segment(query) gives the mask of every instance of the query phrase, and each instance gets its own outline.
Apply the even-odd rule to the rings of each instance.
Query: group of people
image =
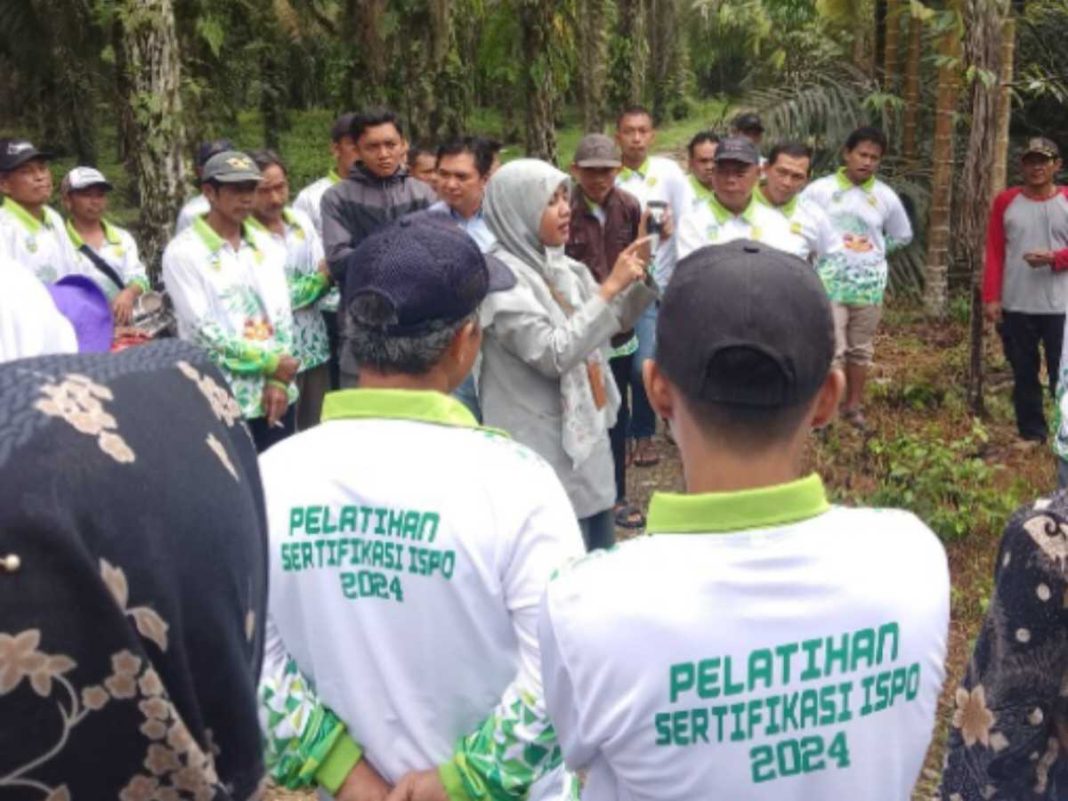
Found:
[[[0,719],[27,725],[0,724],[0,789],[18,798],[256,798],[268,775],[286,788],[314,787],[342,801],[465,801],[477,799],[908,799],[928,748],[944,674],[950,589],[945,553],[934,534],[909,512],[831,506],[820,477],[802,472],[807,437],[839,415],[863,427],[862,391],[887,278],[886,254],[912,237],[900,199],[874,176],[887,145],[880,130],[861,127],[845,142],[841,171],[808,184],[813,153],[800,144],[779,143],[762,159],[760,120],[743,114],[727,137],[703,131],[689,143],[690,174],[652,152],[656,129],[644,108],[621,112],[615,138],[590,133],[578,144],[570,175],[533,158],[499,165],[495,143],[472,136],[441,145],[428,175],[394,114],[377,110],[341,116],[331,132],[334,170],[290,203],[286,166],[277,154],[208,142],[197,155],[201,195],[188,203],[163,258],[163,281],[177,314],[179,338],[111,354],[48,356],[0,364],[0,463],[11,502],[0,515]],[[1067,509],[1054,497],[1013,518],[998,574],[1028,600],[1029,618],[999,594],[956,702],[944,798],[1058,798],[1060,672],[1068,662],[1057,626]],[[108,262],[123,280],[109,300],[115,319],[142,284],[117,268],[102,210],[109,184],[86,167],[69,175],[70,226],[48,209],[48,154],[9,140],[0,152],[0,256],[42,286]],[[626,465],[642,459],[660,418],[680,449],[685,492],[654,494],[647,513],[626,502]],[[645,527],[648,534],[613,548],[616,524]],[[76,219],[96,212],[101,233]]]

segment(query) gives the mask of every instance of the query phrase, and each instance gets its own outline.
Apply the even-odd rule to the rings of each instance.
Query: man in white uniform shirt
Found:
[[[206,196],[201,192],[186,201],[179,213],[175,229],[175,235],[190,226],[197,217],[201,217],[209,212],[211,206]],[[220,153],[234,150],[234,146],[227,138],[202,142],[197,151],[194,167],[194,171],[198,182],[198,187],[203,175],[204,167],[211,158]]]
[[[844,378],[832,365],[834,345],[832,310],[816,271],[799,259],[754,242],[740,241],[699,251],[682,261],[661,305],[656,358],[646,368],[647,391],[656,411],[670,420],[683,462],[686,494],[657,493],[651,501],[646,536],[578,562],[549,582],[539,627],[546,701],[568,768],[587,776],[582,801],[691,801],[715,798],[750,801],[908,801],[931,737],[944,670],[949,606],[949,578],[944,550],[933,532],[909,512],[831,506],[819,476],[801,473],[809,431],[834,417]]]
[[[572,507],[552,468],[534,453],[497,431],[482,429],[460,402],[449,396],[470,370],[482,340],[476,312],[487,293],[515,285],[505,265],[484,259],[473,240],[451,223],[422,212],[370,234],[357,248],[345,281],[344,305],[351,317],[348,342],[360,371],[360,387],[327,395],[322,424],[273,449],[261,460],[271,546],[271,615],[277,635],[270,644],[261,687],[270,766],[276,782],[292,788],[315,784],[337,797],[383,798],[388,782],[405,801],[525,798],[540,798],[561,797],[560,755],[542,700],[536,629],[538,606],[550,574],[584,550]]]
[[[773,147],[763,169],[764,183],[756,188],[754,194],[757,201],[769,206],[782,214],[789,226],[787,237],[789,244],[787,250],[812,264],[821,255],[828,252],[835,242],[835,234],[828,218],[821,208],[801,198],[800,194],[808,182],[813,154],[808,146],[795,142],[784,142]]]

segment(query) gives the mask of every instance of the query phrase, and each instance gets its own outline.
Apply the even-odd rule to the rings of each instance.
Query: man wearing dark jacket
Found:
[[[327,190],[321,201],[322,231],[325,252],[332,276],[345,298],[344,283],[351,255],[364,238],[387,223],[411,212],[425,209],[436,200],[435,194],[426,184],[411,177],[404,162],[405,142],[400,124],[395,114],[387,110],[372,110],[356,114],[352,120],[351,135],[356,146],[357,160],[348,177]],[[341,348],[341,384],[345,388],[356,384],[356,366],[347,355],[349,348]],[[348,338],[343,330],[342,339]]]

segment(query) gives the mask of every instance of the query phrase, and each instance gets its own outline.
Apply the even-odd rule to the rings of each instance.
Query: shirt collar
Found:
[[[620,172],[620,179],[625,182],[635,175],[639,176],[643,180],[647,177],[650,167],[650,157],[647,156],[641,165],[637,169],[633,169],[623,166]]]
[[[845,190],[855,187],[859,188],[868,193],[870,193],[875,189],[876,179],[874,175],[861,184],[856,184],[847,176],[845,168],[841,167],[836,173],[837,182],[840,189]]]
[[[297,232],[302,233],[302,230],[291,207],[284,207],[281,215],[284,223]],[[246,223],[250,228],[267,233],[271,233],[254,215],[250,215],[247,219]]]
[[[702,201],[707,201],[714,198],[714,192],[706,187],[692,174],[688,176],[690,184],[697,198]]]
[[[732,218],[740,218],[750,225],[754,225],[754,216],[757,205],[755,194],[751,197],[750,202],[746,208],[741,214],[736,214],[725,207],[718,201],[714,194],[707,200],[708,204],[718,224],[722,225]]]
[[[101,224],[105,239],[108,244],[115,245],[121,244],[121,240],[118,233],[117,229],[105,220],[101,220]],[[75,247],[80,248],[86,244],[81,236],[74,227],[71,219],[66,219],[65,226],[68,236]]]
[[[763,192],[759,185],[755,188],[753,197],[759,203],[764,206],[780,211],[787,219],[791,219],[796,211],[799,200],[799,195],[795,195],[791,200],[781,206],[777,206],[772,203]]]
[[[31,234],[37,234],[41,228],[51,229],[52,226],[48,216],[47,207],[42,208],[43,219],[40,220],[36,218],[26,209],[10,197],[6,197],[3,201],[3,207],[7,209]]]
[[[226,242],[208,224],[203,216],[196,216],[191,226],[208,250],[213,254],[218,252]],[[253,250],[258,250],[252,234],[254,221],[251,214],[242,225],[242,238]]]
[[[505,433],[494,429],[481,427],[468,408],[451,396],[432,390],[373,389],[349,389],[330,392],[325,396],[321,416],[322,421],[345,419],[384,419],[405,420],[454,427],[480,429],[507,437]]]
[[[340,182],[341,178],[335,169],[331,168],[329,171],[327,177],[331,184],[335,184]]]
[[[661,533],[726,533],[752,529],[777,527],[810,519],[829,511],[830,506],[822,480],[814,473],[806,477],[789,483],[734,492],[694,494],[659,493],[653,495],[649,509],[647,530],[650,534]]]

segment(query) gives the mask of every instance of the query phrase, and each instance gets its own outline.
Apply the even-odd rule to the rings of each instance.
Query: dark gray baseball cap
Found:
[[[658,317],[656,360],[660,369],[689,400],[765,409],[785,408],[809,401],[821,387],[831,368],[834,352],[834,331],[831,305],[821,281],[810,265],[799,258],[754,241],[740,240],[726,244],[701,248],[680,261],[664,295]]]
[[[727,161],[733,161],[756,165],[760,163],[760,154],[756,147],[751,140],[743,136],[731,136],[721,141],[718,146],[714,158],[716,163]]]
[[[616,168],[622,166],[620,151],[615,141],[606,135],[594,133],[584,136],[577,147],[573,161],[576,166],[582,168]]]
[[[228,150],[212,156],[205,164],[202,171],[201,179],[202,183],[213,181],[225,183],[259,182],[262,177],[261,172],[251,157],[244,153],[232,150]]]

